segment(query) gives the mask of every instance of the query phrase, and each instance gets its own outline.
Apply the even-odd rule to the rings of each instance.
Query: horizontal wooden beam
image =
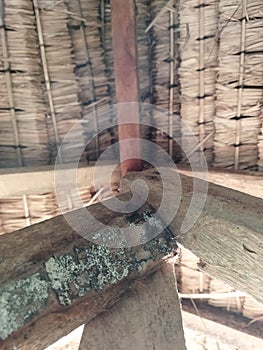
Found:
[[[55,192],[54,173],[54,166],[42,166],[40,167],[29,167],[23,168],[1,169],[0,172],[0,198],[5,198],[17,196]],[[88,165],[80,163],[77,172],[77,183],[79,187],[89,187],[93,182],[95,167],[95,162]],[[59,165],[59,171],[61,174],[60,179],[63,175],[63,173],[67,174],[67,169],[72,169],[72,164]],[[112,166],[106,164],[104,165],[100,165],[100,169],[98,172],[102,174],[108,174]],[[111,181],[118,183],[120,178],[120,171],[116,171]],[[102,176],[101,185],[105,184]],[[97,178],[97,183],[99,182]]]
[[[61,215],[52,219],[0,237],[0,346],[1,350],[13,349],[14,344],[20,350],[33,349],[43,349],[82,324],[88,322],[98,314],[116,302],[122,293],[129,287],[133,280],[141,277],[158,266],[165,257],[175,253],[177,246],[172,234],[168,229],[151,241],[133,248],[109,248],[92,242],[75,233]],[[141,235],[149,235],[148,230],[153,230],[155,226],[162,224],[156,221],[142,229],[140,225],[147,215],[151,215],[151,209],[147,203],[138,211],[129,215],[112,212],[100,203],[89,207],[89,211],[98,221],[110,226],[108,230],[102,232],[99,225],[90,222],[85,224],[84,231],[87,237],[91,234],[114,236],[118,227],[133,227]],[[81,225],[85,221],[86,213],[86,208],[82,208],[71,213],[76,221]],[[128,200],[129,196],[123,194],[119,199]],[[134,219],[134,213],[136,217],[136,223]]]
[[[261,172],[243,171],[235,171],[226,169],[210,168],[207,173],[207,181],[215,184],[233,189],[242,192],[249,194],[252,196],[258,197],[263,199],[263,177]],[[193,176],[192,170],[188,167],[184,167],[177,165],[179,173],[189,176]],[[205,173],[201,171],[195,171],[195,176],[196,176],[202,179]]]
[[[0,190],[1,198],[6,198],[14,196],[28,195],[55,192],[54,181],[54,166],[42,166],[40,167],[31,167],[0,169]],[[261,172],[248,172],[242,171],[236,172],[232,170],[214,168],[208,170],[208,181],[220,185],[244,192],[256,197],[263,198],[263,177]],[[92,162],[88,165],[81,163],[79,164],[77,181],[79,187],[89,186],[93,181],[94,172],[96,163]],[[192,177],[193,175],[191,169],[178,165],[178,171],[183,174]],[[99,173],[104,174],[108,174],[111,168],[111,164],[100,165]],[[119,184],[120,178],[120,169],[114,173],[112,181]],[[59,165],[62,172],[72,168],[72,164]],[[104,178],[102,177],[100,183],[104,186]],[[202,175],[202,172],[198,173]]]

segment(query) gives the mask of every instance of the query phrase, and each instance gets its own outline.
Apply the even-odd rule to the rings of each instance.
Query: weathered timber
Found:
[[[260,172],[252,171],[237,171],[226,169],[222,169],[214,168],[208,170],[207,177],[207,181],[215,184],[233,189],[242,192],[249,194],[252,196],[258,197],[263,199],[263,177]],[[192,170],[188,167],[177,166],[179,172],[185,175],[189,176],[193,176]],[[204,172],[200,171],[201,172],[196,172],[195,176],[203,178]]]
[[[174,271],[174,266],[169,262],[162,265],[160,269],[135,285],[121,297],[119,302],[106,312],[94,319],[85,326],[79,350],[106,350],[110,349],[119,350],[153,350],[186,350],[182,322],[181,311],[176,288],[176,281]]]
[[[39,167],[32,167],[14,168],[0,169],[0,193],[2,198],[25,195],[40,194],[51,192],[55,192],[54,175],[54,166],[43,166]],[[209,169],[208,178],[209,182],[231,188],[258,197],[263,198],[263,177],[260,172],[242,171],[237,172],[227,169],[213,168],[215,169]],[[77,174],[77,182],[79,187],[83,187],[93,183],[94,179],[95,162],[90,162],[88,166],[83,163],[79,163]],[[176,166],[179,168],[179,172],[188,176],[192,176],[192,170],[188,167]],[[99,165],[101,170],[97,172],[104,174],[111,170],[112,166],[111,164],[107,165]],[[118,168],[113,175],[112,179],[112,183],[119,183],[120,179],[120,172]],[[68,168],[72,168],[72,164],[65,164],[60,166],[59,172],[67,171]],[[100,182],[96,178],[96,184],[104,185],[103,179],[102,177]],[[98,164],[96,166],[98,169]]]
[[[28,349],[43,349],[80,325],[89,321],[117,301],[120,296],[130,285],[134,279],[140,278],[160,264],[164,257],[176,253],[176,242],[169,229],[163,231],[158,237],[143,245],[131,248],[111,248],[93,243],[74,232],[61,215],[52,219],[0,237],[0,339],[0,350],[13,350],[14,345],[21,350]],[[136,225],[133,219],[135,213],[123,215],[114,213],[101,204],[89,207],[89,212],[101,222],[115,228],[107,232],[110,236],[115,234],[116,228],[124,226],[139,225],[147,215],[151,215],[151,208],[146,203],[136,214]],[[88,223],[81,231],[87,234],[100,234],[100,224]],[[86,214],[86,207],[70,214],[81,224]],[[147,235],[147,229],[143,232],[141,228],[137,229],[143,235]],[[128,200],[127,195],[121,195],[122,200]]]
[[[0,236],[0,337],[5,340],[0,341],[0,348],[5,350],[13,349],[14,344],[20,349],[41,349],[72,330],[82,323],[86,323],[110,305],[114,304],[121,294],[129,287],[132,280],[138,278],[160,262],[161,258],[176,250],[175,237],[181,244],[190,249],[201,258],[201,268],[213,276],[221,279],[241,290],[249,293],[259,300],[263,300],[262,266],[263,260],[262,222],[263,200],[223,187],[210,184],[205,205],[196,224],[185,234],[181,234],[181,226],[192,198],[193,190],[193,178],[180,175],[182,191],[179,208],[170,224],[168,229],[146,244],[132,248],[111,249],[91,243],[76,233],[61,216],[10,234]],[[134,179],[145,180],[149,187],[149,196],[146,204],[131,216],[113,213],[100,203],[89,207],[89,211],[98,221],[111,226],[119,227],[120,223],[128,225],[156,210],[159,206],[162,195],[162,182],[156,170],[150,170],[143,172],[130,173],[123,181],[127,186]],[[70,213],[83,232],[89,234],[99,232],[101,226],[85,220],[87,208],[84,208]],[[176,199],[172,190],[176,176],[175,172],[171,177],[165,177],[171,189],[167,194],[168,210]],[[126,200],[130,199],[130,194],[120,195],[120,199]]]
[[[263,200],[225,187],[209,183],[208,191],[205,205],[195,225],[187,233],[181,234],[181,227],[192,199],[193,189],[193,178],[180,174],[182,192],[180,206],[169,227],[179,243],[194,253],[201,259],[200,268],[212,276],[226,282],[237,289],[248,293],[255,297],[258,301],[263,302],[263,274],[262,270],[263,262]],[[144,179],[149,187],[149,194],[148,201],[154,209],[158,208],[162,197],[162,181],[156,170],[149,170],[142,173],[130,173],[122,181],[122,188],[127,190],[134,179]],[[170,176],[169,187],[179,186],[175,181],[175,176]],[[175,200],[171,189],[170,198],[166,198],[168,204]],[[204,193],[196,188],[195,193],[201,197]],[[198,183],[202,184],[204,180],[198,179]]]
[[[5,198],[17,196],[48,193],[55,192],[54,173],[54,166],[43,166],[39,167],[27,167],[0,169],[0,198]],[[77,173],[77,183],[79,187],[90,186],[94,181],[95,163],[90,163],[88,167],[85,163],[79,163]],[[65,179],[68,173],[68,169],[73,169],[71,168],[77,164],[60,164],[58,169],[55,171],[63,175],[59,175],[60,177],[65,174]],[[112,164],[100,165],[100,171],[96,170],[101,173],[104,174],[112,169]],[[116,170],[113,174],[112,179],[112,183],[118,183],[120,178],[120,171]],[[101,182],[96,179],[96,185],[104,185],[103,178]]]
[[[138,102],[139,92],[137,57],[136,19],[135,10],[135,0],[111,0],[112,43],[113,45],[114,67],[114,71],[116,91],[118,118],[118,124],[120,148],[121,169],[123,174],[130,170],[135,171],[141,170],[140,139],[141,139],[140,130],[140,125],[139,108],[137,103],[132,104],[129,102]],[[122,141],[131,142],[127,145]]]

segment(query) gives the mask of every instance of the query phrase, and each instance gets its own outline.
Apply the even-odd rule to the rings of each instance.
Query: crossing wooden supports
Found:
[[[197,197],[203,195],[201,191],[193,188],[193,178],[180,174],[182,193],[179,210],[177,212],[169,227],[175,236],[178,242],[194,253],[201,259],[200,268],[212,276],[226,282],[237,289],[250,294],[259,301],[263,303],[263,273],[261,267],[263,263],[263,227],[262,223],[263,203],[263,199],[255,197],[221,186],[209,183],[205,204],[195,225],[185,234],[181,234],[181,227],[191,202],[194,190]],[[123,188],[128,189],[130,183],[136,178],[145,179],[149,187],[149,195],[148,200],[152,207],[158,209],[163,195],[162,186],[162,180],[155,170],[148,170],[139,175],[136,173],[130,173],[127,177],[122,180]],[[176,185],[175,177],[171,179],[170,186]]]
[[[16,232],[0,236],[0,348],[4,350],[14,349],[14,345],[21,350],[37,348],[41,350],[83,323],[88,323],[93,319],[118,301],[119,297],[132,287],[133,283],[140,284],[148,273],[159,269],[161,261],[176,253],[176,240],[201,258],[200,268],[212,275],[228,283],[237,289],[247,292],[262,302],[263,298],[262,276],[263,254],[263,233],[262,222],[263,200],[249,195],[210,183],[205,204],[196,223],[188,232],[181,234],[181,227],[192,199],[193,192],[201,196],[198,189],[193,189],[193,178],[180,174],[182,192],[179,208],[168,228],[147,243],[130,248],[106,248],[82,237],[105,234],[113,238],[119,227],[138,227],[138,235],[146,236],[162,225],[163,217],[152,220],[152,215],[159,208],[163,193],[163,182],[156,169],[140,172],[129,173],[123,180],[123,186],[128,191],[132,181],[136,179],[144,180],[150,189],[147,201],[142,207],[130,214],[122,214],[111,211],[101,203],[91,206],[88,210],[97,219],[98,225],[86,220],[86,208],[73,211],[69,214],[83,234],[79,236],[65,220],[62,215]],[[143,231],[139,225],[147,218],[151,218],[148,225]],[[125,201],[130,199],[130,193],[123,193],[119,198]],[[102,232],[99,221],[109,226],[108,230]],[[172,176],[168,185],[172,188],[176,178]],[[167,194],[168,203],[172,204],[174,197]],[[155,310],[148,310],[150,315]]]

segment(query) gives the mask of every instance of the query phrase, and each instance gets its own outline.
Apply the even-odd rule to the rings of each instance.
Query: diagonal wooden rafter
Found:
[[[0,347],[4,350],[9,350],[15,340],[19,349],[33,348],[38,341],[45,347],[81,324],[86,323],[110,305],[114,304],[121,294],[129,287],[132,280],[139,278],[153,268],[158,267],[163,258],[176,251],[175,239],[202,259],[201,268],[210,274],[223,280],[239,290],[249,293],[260,301],[263,301],[262,275],[263,253],[263,233],[262,222],[263,200],[255,197],[219,186],[210,183],[205,206],[196,224],[184,236],[179,231],[191,200],[193,189],[192,178],[181,175],[182,195],[180,207],[169,227],[155,239],[144,245],[124,250],[114,249],[105,250],[80,236],[67,224],[62,215],[16,232],[0,237],[0,311]],[[157,210],[162,198],[162,182],[155,170],[130,173],[123,181],[123,189],[135,179],[145,180],[149,187],[148,202],[138,211],[137,215]],[[101,222],[118,227],[128,222],[127,215],[110,212],[103,204],[98,204],[89,207],[89,211]],[[87,235],[97,233],[99,229],[93,222],[81,227],[87,210],[83,208],[70,213]],[[121,198],[126,201],[131,194],[123,194]],[[121,274],[128,265],[129,273]],[[118,272],[118,279],[114,278],[114,270]],[[105,275],[113,277],[105,280]],[[90,266],[89,256],[93,262]]]

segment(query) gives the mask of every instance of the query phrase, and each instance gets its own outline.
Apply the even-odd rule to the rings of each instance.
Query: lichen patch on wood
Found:
[[[91,319],[100,312],[117,301],[119,297],[129,286],[134,279],[142,277],[150,271],[154,271],[164,258],[176,253],[177,245],[173,234],[147,204],[132,214],[115,214],[107,217],[106,224],[109,228],[99,231],[91,225],[86,228],[87,240],[72,232],[72,228],[56,218],[37,225],[29,230],[37,243],[46,238],[47,245],[43,251],[41,243],[31,254],[29,250],[25,256],[23,243],[27,240],[21,240],[23,255],[16,261],[23,261],[29,266],[28,271],[16,272],[21,266],[17,263],[11,279],[5,279],[0,288],[0,348],[9,349],[7,344],[16,339],[16,343],[20,346],[25,343],[28,348],[34,347],[39,340],[47,346],[58,337],[64,335],[64,327],[69,331],[77,327],[87,319]],[[41,333],[33,334],[33,330],[37,329],[41,332],[51,323],[46,320],[53,320],[56,334],[52,328],[52,337],[47,340]],[[127,246],[125,239],[129,239],[129,232],[134,233],[140,244],[136,246]],[[102,214],[103,206],[97,205],[93,210]],[[122,227],[131,229],[126,236],[122,234]],[[123,237],[124,241],[119,245],[110,245]],[[19,239],[26,231],[14,233]],[[77,211],[78,221],[83,213]],[[83,299],[83,312],[79,309]],[[76,319],[77,310],[81,317]],[[53,241],[56,245],[56,250],[53,249]],[[96,236],[100,244],[96,245]],[[56,223],[56,231],[52,222]],[[67,319],[65,327],[63,319]],[[61,238],[67,236],[67,241]],[[92,236],[93,240],[87,239]]]
[[[73,300],[83,296],[90,291],[97,291],[102,289],[108,285],[114,284],[126,277],[132,272],[139,272],[147,268],[147,266],[157,260],[160,254],[168,254],[174,251],[175,241],[172,246],[168,241],[173,241],[173,236],[167,229],[165,237],[162,235],[147,243],[139,247],[133,248],[124,248],[114,249],[94,244],[84,247],[75,247],[73,255],[52,256],[45,264],[45,268],[49,278],[51,287],[54,291],[61,305],[70,305]]]
[[[47,281],[46,281],[37,273],[25,279],[19,280],[6,287],[0,289],[0,338],[4,339],[22,326],[36,314],[43,306],[47,302],[49,294],[49,286]]]

